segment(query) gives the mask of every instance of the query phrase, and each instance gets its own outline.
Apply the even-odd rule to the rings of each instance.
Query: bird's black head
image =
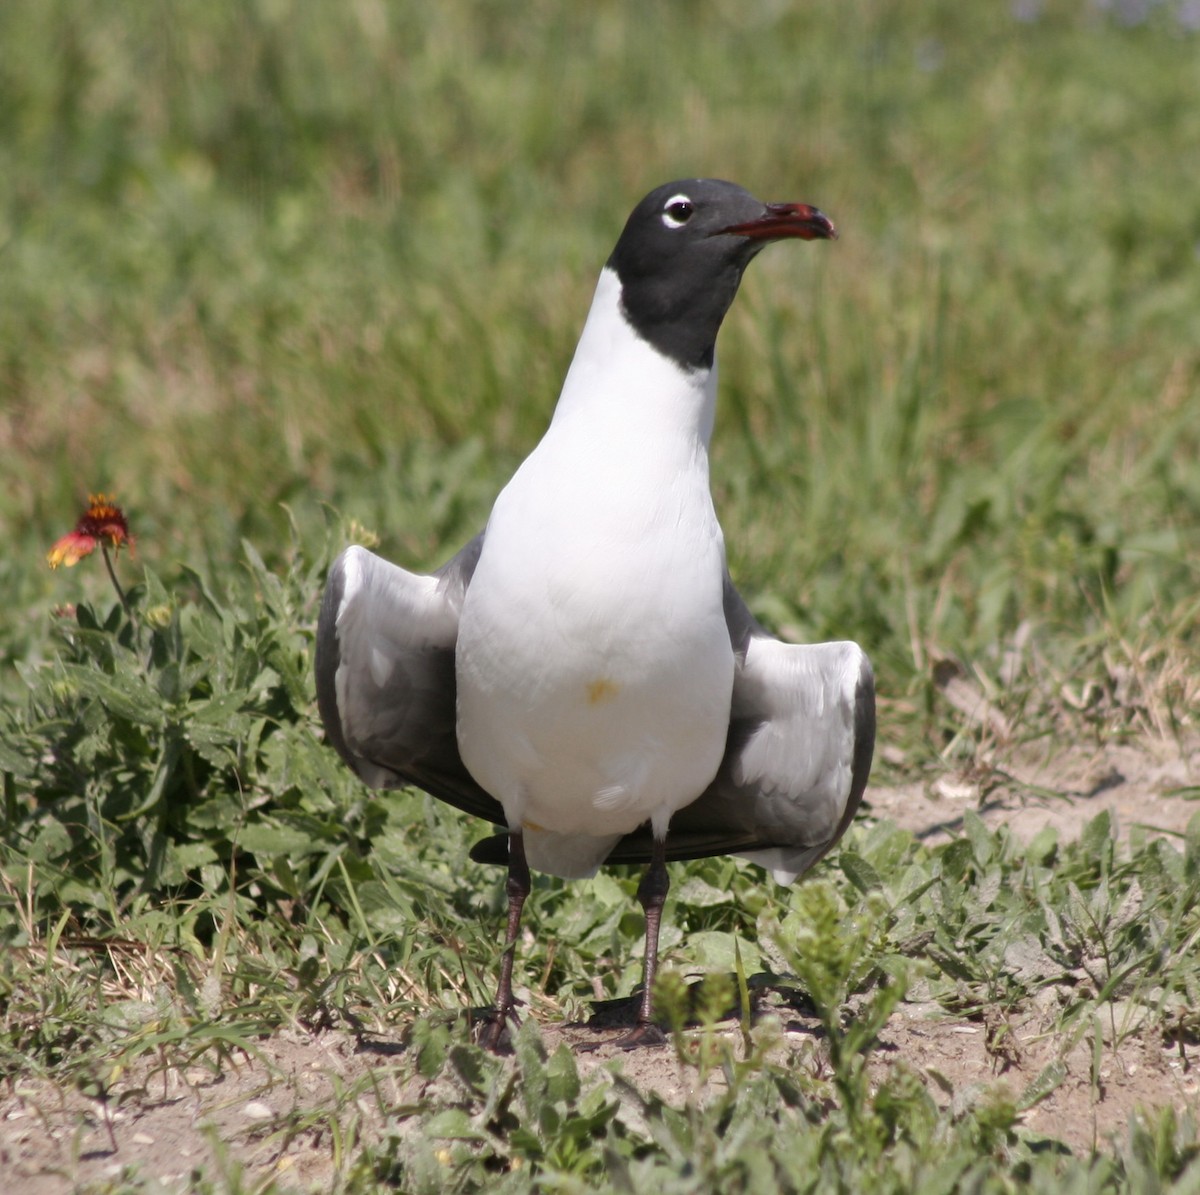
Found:
[[[734,183],[711,179],[688,179],[668,183],[652,191],[633,210],[607,264],[621,280],[623,311],[637,334],[686,368],[711,367],[717,331],[735,296],[743,271],[756,254],[770,241],[784,238],[831,239],[837,235],[832,222],[816,209],[804,204],[765,204]]]

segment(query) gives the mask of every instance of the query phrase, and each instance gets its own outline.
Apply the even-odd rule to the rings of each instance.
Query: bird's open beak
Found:
[[[806,240],[821,239],[837,239],[837,231],[832,221],[816,208],[806,204],[780,204],[767,204],[763,215],[751,221],[722,228],[712,235],[730,234],[743,236],[755,240],[772,240],[788,238],[797,238]]]

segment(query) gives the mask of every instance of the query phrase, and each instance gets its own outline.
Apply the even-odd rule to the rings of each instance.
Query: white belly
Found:
[[[503,804],[511,829],[611,839],[650,819],[662,834],[672,813],[696,798],[713,778],[723,755],[729,720],[734,660],[722,607],[723,545],[706,489],[685,501],[687,527],[657,515],[636,526],[618,510],[584,530],[550,515],[534,529],[504,498],[497,505],[480,561],[464,601],[457,648],[458,736],[462,758],[477,781]]]

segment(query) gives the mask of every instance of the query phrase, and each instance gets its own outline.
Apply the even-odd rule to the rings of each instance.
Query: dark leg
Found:
[[[509,865],[506,889],[508,900],[508,914],[505,949],[502,959],[495,1007],[484,1024],[479,1039],[480,1044],[493,1052],[497,1051],[507,1021],[516,1020],[514,1000],[512,992],[512,975],[516,944],[523,905],[531,889],[531,881],[524,850],[522,832],[509,832]]]
[[[659,936],[662,912],[669,889],[669,878],[666,866],[665,840],[655,839],[651,862],[639,885],[637,896],[645,912],[645,959],[644,986],[636,1028],[616,1043],[620,1048],[629,1049],[645,1045],[659,1045],[665,1042],[664,1034],[652,1019],[653,989],[657,972]]]

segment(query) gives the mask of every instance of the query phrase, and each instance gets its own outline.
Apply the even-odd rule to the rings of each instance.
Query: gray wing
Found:
[[[357,546],[342,552],[330,570],[318,623],[315,668],[318,705],[328,740],[357,774],[372,787],[389,788],[411,783],[464,811],[504,825],[503,808],[473,780],[459,756],[455,729],[456,695],[454,656],[462,601],[479,556],[482,534],[432,576],[408,572]]]
[[[854,642],[790,645],[773,638],[756,622],[727,575],[725,590],[726,619],[737,658],[730,725],[725,755],[715,780],[697,800],[674,815],[667,836],[667,858],[684,859],[723,854],[741,854],[772,870],[781,882],[789,882],[819,860],[847,830],[861,801],[871,766],[875,733],[874,682],[869,660]],[[646,827],[622,839],[607,859],[611,864],[649,860],[651,839]]]

